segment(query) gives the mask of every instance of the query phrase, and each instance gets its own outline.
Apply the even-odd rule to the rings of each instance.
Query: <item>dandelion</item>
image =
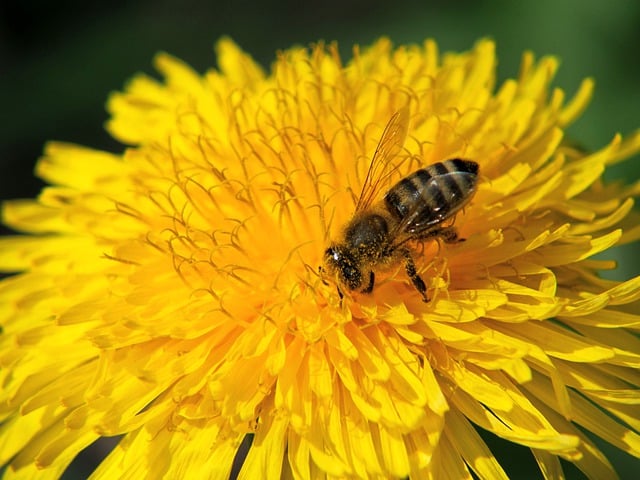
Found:
[[[234,460],[241,464],[240,478],[471,478],[504,478],[506,473],[478,432],[483,430],[529,449],[545,478],[560,478],[563,458],[593,478],[614,478],[614,469],[592,441],[594,435],[635,456],[640,456],[638,301],[640,277],[621,282],[603,279],[598,273],[615,265],[594,255],[640,237],[633,199],[640,187],[602,182],[604,169],[640,151],[640,134],[614,140],[593,154],[580,151],[564,140],[564,129],[582,113],[592,92],[592,81],[584,81],[571,101],[551,85],[558,61],[525,54],[519,76],[496,86],[494,43],[483,39],[470,52],[439,55],[435,42],[394,48],[386,38],[342,61],[334,44],[281,51],[267,73],[227,38],[218,43],[219,68],[201,76],[176,59],[161,53],[155,60],[164,82],[140,74],[109,100],[109,132],[128,146],[121,155],[63,143],[49,143],[36,173],[49,184],[37,199],[6,202],[3,221],[22,234],[0,240],[0,269],[13,274],[0,282],[1,337],[0,456],[7,478],[57,478],[78,454],[101,437],[122,436],[94,473],[94,478],[229,478]],[[389,119],[405,106],[409,113],[408,133],[398,157],[398,175],[451,158],[468,158],[480,164],[477,192],[454,221],[463,243],[430,241],[414,245],[416,266],[428,289],[428,303],[412,285],[401,264],[379,273],[372,293],[345,291],[341,300],[334,277],[318,273],[325,249],[350,219],[375,148]]]

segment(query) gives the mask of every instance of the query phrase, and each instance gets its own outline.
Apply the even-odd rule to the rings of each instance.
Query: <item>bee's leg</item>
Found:
[[[330,285],[329,284],[323,277],[323,276],[325,272],[324,268],[320,265],[318,269],[320,276],[321,282],[326,286]],[[336,286],[336,289],[339,296],[340,302],[342,302],[344,296],[339,286]]]
[[[374,287],[375,279],[375,275],[373,271],[370,271],[370,274],[369,283],[367,287],[360,292],[364,293],[368,293],[367,294],[372,292]]]
[[[321,282],[326,286],[329,285],[327,281],[324,279],[324,275],[325,271],[321,264],[318,268],[318,272],[320,277]]]
[[[426,286],[424,282],[417,272],[411,253],[408,249],[402,249],[402,253],[405,259],[405,266],[407,274],[411,280],[414,286],[422,296],[424,302],[428,302],[427,290]]]
[[[449,227],[444,227],[437,231],[438,236],[446,243],[456,243],[465,241],[465,239],[459,237],[457,230],[454,226],[447,226]]]

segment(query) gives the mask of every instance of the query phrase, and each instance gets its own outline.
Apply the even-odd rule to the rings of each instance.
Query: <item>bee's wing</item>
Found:
[[[404,106],[393,115],[386,126],[372,158],[356,207],[356,212],[362,211],[370,206],[378,195],[381,189],[387,185],[391,176],[397,169],[399,165],[394,166],[392,161],[399,153],[404,143],[407,134],[409,121],[409,106]]]
[[[417,193],[425,200],[413,202],[413,207],[396,226],[392,234],[401,244],[410,239],[418,239],[426,233],[452,217],[470,201],[475,191],[476,174],[458,171],[440,175],[432,178],[422,185]],[[452,195],[444,199],[442,185],[448,182],[452,175],[456,175],[461,183],[473,184],[474,187],[465,192],[461,192],[457,195]]]

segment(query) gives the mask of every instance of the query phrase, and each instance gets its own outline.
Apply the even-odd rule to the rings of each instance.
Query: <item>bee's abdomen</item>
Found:
[[[431,165],[415,172],[401,180],[387,192],[384,198],[386,209],[400,222],[409,215],[421,218],[419,223],[424,224],[439,222],[457,212],[470,199],[476,188],[478,168],[478,164],[472,161],[457,159],[453,159]]]

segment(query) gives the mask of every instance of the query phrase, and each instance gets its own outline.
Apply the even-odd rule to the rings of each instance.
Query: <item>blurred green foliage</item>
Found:
[[[265,66],[269,66],[276,50],[320,40],[337,40],[347,56],[353,43],[368,44],[381,35],[390,36],[396,43],[419,42],[426,37],[436,38],[442,50],[468,50],[479,37],[489,36],[497,40],[500,78],[517,75],[522,50],[529,49],[539,55],[556,54],[563,62],[555,83],[571,94],[585,76],[593,76],[597,82],[596,96],[586,114],[569,133],[589,150],[605,144],[615,132],[629,133],[640,126],[640,65],[634,52],[640,44],[640,3],[636,0],[499,1],[435,1],[399,0],[394,2],[327,0],[305,4],[292,0],[218,2],[168,0],[127,2],[119,0],[99,5],[74,1],[7,0],[0,7],[0,99],[2,107],[0,142],[3,186],[1,199],[35,192],[21,190],[13,181],[5,185],[6,179],[34,163],[46,139],[68,140],[98,147],[119,148],[109,141],[101,126],[107,117],[103,106],[109,91],[120,89],[133,73],[142,70],[152,73],[151,58],[160,49],[180,57],[201,72],[215,65],[212,44],[224,34],[232,37]],[[640,169],[629,161],[621,175],[636,178]]]
[[[5,0],[0,8],[0,199],[35,196],[43,185],[31,173],[46,140],[64,140],[118,152],[122,149],[102,128],[107,118],[104,106],[109,91],[120,89],[134,73],[142,70],[155,75],[150,62],[156,51],[164,50],[184,60],[201,72],[215,65],[213,43],[224,34],[230,36],[267,68],[277,50],[321,40],[337,40],[346,56],[354,43],[367,44],[384,34],[397,43],[421,42],[426,36],[436,38],[441,50],[468,50],[479,37],[492,37],[497,41],[500,79],[517,75],[522,51],[531,50],[538,56],[553,54],[563,60],[555,84],[571,95],[585,76],[596,78],[596,93],[590,107],[580,120],[568,130],[572,138],[589,150],[604,146],[617,131],[627,135],[640,127],[640,64],[637,51],[640,46],[640,0],[549,0],[527,1],[491,0],[426,1],[412,0],[324,0],[320,2],[281,0],[220,2],[193,0],[82,2],[67,0]],[[508,453],[500,456],[514,478],[541,478],[527,450],[510,447],[496,440],[499,449]],[[617,278],[628,278],[640,272],[640,253],[637,245],[619,249],[609,255],[622,261]],[[640,177],[639,157],[614,168],[609,176],[630,182]],[[604,447],[625,478],[638,462],[612,448]],[[572,466],[568,478],[583,478]]]

